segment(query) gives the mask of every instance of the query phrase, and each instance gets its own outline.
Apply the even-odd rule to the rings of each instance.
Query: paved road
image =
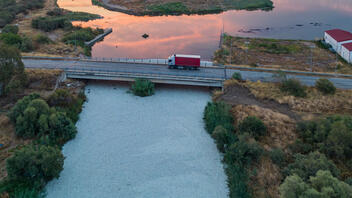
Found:
[[[80,61],[70,60],[45,60],[23,59],[23,61],[26,67],[37,68],[41,68],[54,69],[52,68],[65,69],[90,70],[96,71],[127,72],[143,74],[153,74],[168,75],[179,76],[198,77],[219,79],[223,79],[225,75],[224,69],[214,68],[202,68],[198,71],[180,70],[170,70],[164,65],[141,64],[121,63]],[[261,80],[259,81],[269,82],[274,80],[272,77],[272,73],[267,72],[245,71],[236,70],[230,69],[226,69],[226,77],[229,78],[235,72],[240,72],[243,78],[248,80],[255,81]],[[327,78],[334,83],[336,87],[344,89],[352,89],[352,79],[336,78]],[[287,75],[290,77],[297,78],[303,83],[307,85],[312,86],[319,77],[314,76],[294,75]]]

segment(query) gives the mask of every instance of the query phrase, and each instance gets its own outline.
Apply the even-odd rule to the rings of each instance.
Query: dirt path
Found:
[[[293,112],[287,104],[281,104],[275,101],[271,100],[260,100],[255,97],[248,89],[248,88],[238,85],[228,86],[224,91],[224,94],[217,99],[221,100],[229,104],[234,105],[256,105],[263,108],[267,108],[280,113],[284,114],[288,116],[296,121],[300,121],[301,120],[300,116]]]

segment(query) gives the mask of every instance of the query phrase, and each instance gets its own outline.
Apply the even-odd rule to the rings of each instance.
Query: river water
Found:
[[[78,22],[77,25],[105,28],[113,28],[113,33],[104,39],[104,41],[97,44],[93,47],[92,55],[96,57],[115,57],[138,58],[165,58],[174,53],[189,54],[199,54],[205,59],[211,59],[214,51],[218,48],[220,35],[222,30],[233,35],[253,37],[259,37],[293,39],[306,39],[310,40],[323,36],[323,32],[328,29],[336,28],[340,28],[352,31],[352,0],[273,0],[275,8],[271,11],[229,11],[219,14],[183,16],[163,16],[151,17],[147,16],[139,17],[116,12],[109,11],[103,8],[91,5],[91,0],[58,0],[59,7],[74,11],[81,11],[99,14],[105,18],[84,23]],[[147,39],[142,38],[143,33],[147,33],[150,37]]]
[[[226,178],[220,156],[213,141],[204,129],[204,124],[202,118],[203,111],[206,104],[211,98],[207,89],[194,88],[162,87],[157,88],[155,95],[143,98],[127,93],[128,87],[120,84],[92,83],[86,87],[86,93],[88,100],[77,124],[78,132],[77,137],[64,146],[63,151],[65,158],[64,169],[61,173],[59,179],[51,181],[47,186],[47,198],[111,198],[115,197],[128,198],[162,198],[171,197],[178,198],[182,197],[203,198],[223,198],[227,196]]]

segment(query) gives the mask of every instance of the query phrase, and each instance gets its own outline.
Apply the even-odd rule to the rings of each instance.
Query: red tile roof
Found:
[[[352,50],[352,42],[350,43],[346,43],[341,46],[343,46],[351,52]]]
[[[352,33],[339,29],[334,29],[326,31],[327,35],[328,34],[338,42],[344,42],[342,41],[352,40]]]

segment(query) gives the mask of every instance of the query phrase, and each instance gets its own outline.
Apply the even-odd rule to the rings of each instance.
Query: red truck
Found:
[[[174,54],[168,58],[168,64],[170,69],[199,69],[200,67],[200,59],[201,57],[197,55],[188,55]]]

